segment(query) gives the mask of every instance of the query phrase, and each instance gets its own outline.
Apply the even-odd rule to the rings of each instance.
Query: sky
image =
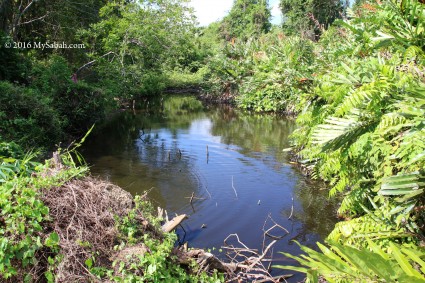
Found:
[[[230,10],[234,0],[191,0],[190,5],[195,9],[195,13],[201,26],[205,26],[213,22],[223,18]],[[272,17],[272,23],[276,24],[280,24],[282,20],[282,16],[280,10],[278,6],[279,0],[269,0],[269,6],[273,8],[271,9]]]

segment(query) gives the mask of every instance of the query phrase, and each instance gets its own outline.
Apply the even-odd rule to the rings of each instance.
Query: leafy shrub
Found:
[[[5,81],[0,81],[0,132],[6,140],[13,140],[20,144],[30,147],[37,145],[50,145],[61,140],[63,136],[62,128],[63,126],[60,116],[52,106],[49,97],[44,96],[36,89],[17,86]]]
[[[19,145],[14,142],[3,142],[1,141],[2,139],[0,135],[0,158],[15,158],[13,159],[22,158],[24,155],[24,153],[22,149]]]
[[[157,72],[148,72],[146,73],[145,73],[141,76],[140,81],[139,89],[134,91],[136,91],[138,95],[138,96],[142,96],[157,95],[165,88],[165,79],[161,73]]]
[[[63,129],[68,135],[81,133],[82,130],[86,130],[96,121],[104,116],[105,110],[111,104],[112,98],[106,96],[102,88],[98,88],[92,85],[80,80],[76,83],[71,80],[72,71],[68,66],[67,61],[62,57],[54,55],[44,61],[39,61],[33,70],[33,80],[32,85],[39,89],[49,100],[50,105],[54,108],[61,120]]]
[[[171,71],[166,73],[166,81],[167,79],[166,86],[168,88],[185,88],[198,87],[202,85],[205,76],[207,76],[210,71],[207,66],[200,67],[196,72],[191,72],[184,70],[177,70]]]
[[[18,49],[13,48],[13,42],[10,37],[6,36],[1,30],[0,32],[0,80],[17,81],[15,82],[26,83],[27,81],[27,76],[29,72],[30,66],[29,62],[23,55],[18,52]],[[10,44],[10,48],[6,48],[6,44]]]

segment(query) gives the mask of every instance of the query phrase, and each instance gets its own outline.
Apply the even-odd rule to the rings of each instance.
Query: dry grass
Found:
[[[133,205],[131,195],[115,185],[89,177],[82,180],[73,180],[60,187],[45,190],[42,195],[42,200],[50,209],[51,222],[46,223],[45,230],[46,235],[54,231],[59,235],[60,240],[59,244],[60,248],[59,253],[64,256],[54,272],[56,276],[56,282],[81,282],[96,281],[86,268],[85,261],[95,253],[96,265],[109,266],[114,253],[113,248],[116,243],[118,233],[115,223],[114,216],[125,216]],[[48,255],[41,255],[44,259]]]

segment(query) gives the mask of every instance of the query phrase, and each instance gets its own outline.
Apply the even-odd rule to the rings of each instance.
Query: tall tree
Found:
[[[313,32],[316,36],[320,35],[322,29],[325,29],[336,19],[341,17],[344,10],[348,5],[348,1],[344,0],[281,0],[280,5],[284,18],[283,27],[287,33],[296,33],[305,32],[303,33]]]
[[[0,1],[0,36],[6,36],[11,38],[16,42],[28,44],[24,49],[28,50],[34,48],[35,43],[59,43],[74,44],[81,43],[76,36],[79,29],[87,28],[92,24],[99,20],[99,11],[109,0],[5,0]],[[60,48],[58,49],[46,48],[42,50],[38,49],[34,54],[39,57],[43,56],[47,56],[52,53],[60,54],[65,57],[72,63],[78,64],[86,60],[84,55],[85,51],[81,48],[70,49]]]
[[[5,33],[11,36],[16,40],[28,40],[30,36],[32,40],[41,39],[51,39],[55,40],[63,38],[69,38],[69,36],[74,34],[77,29],[87,27],[92,23],[99,20],[98,14],[100,10],[109,0],[75,0],[71,1],[63,0],[2,0],[0,3],[0,29]]]
[[[108,3],[100,11],[101,20],[79,34],[85,41],[89,52],[95,60],[101,59],[109,61],[106,68],[106,72],[112,72],[121,78],[121,82],[136,86],[143,84],[150,80],[157,80],[161,71],[167,68],[172,69],[180,64],[188,62],[193,55],[191,50],[193,49],[194,17],[191,9],[187,7],[188,0],[141,0],[132,2],[126,1]]]
[[[258,36],[259,34],[268,32],[271,27],[270,19],[271,15],[268,5],[268,0],[234,0],[233,5],[228,15],[223,19],[220,30],[223,37],[227,40],[234,38],[246,39],[252,36]]]

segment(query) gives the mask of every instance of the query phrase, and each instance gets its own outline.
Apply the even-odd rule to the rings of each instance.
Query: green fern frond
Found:
[[[333,186],[329,192],[329,196],[331,197],[335,196],[338,192],[343,192],[349,186],[351,182],[350,182],[349,178],[345,177],[340,177],[342,178],[339,178],[338,182]]]
[[[391,112],[386,114],[381,117],[381,120],[377,127],[377,133],[382,136],[386,136],[385,135],[398,133],[402,128],[407,126],[410,124],[407,124],[408,120],[402,115],[398,114],[400,113]]]
[[[347,194],[343,199],[339,208],[338,211],[339,214],[344,215],[350,212],[352,214],[356,214],[364,212],[363,208],[358,204],[366,203],[366,202],[368,198],[371,194],[371,190],[368,188],[361,186],[359,187],[355,187],[349,192]]]
[[[385,98],[389,96],[391,85],[386,77],[382,77],[362,86],[347,94],[341,104],[337,107],[335,111],[335,115],[340,116],[346,115],[346,114],[351,112],[354,109],[366,109],[369,105],[373,105],[382,102]],[[382,65],[381,69],[385,67]]]
[[[403,62],[406,63],[416,60],[418,59],[416,58],[420,58],[425,56],[425,52],[420,48],[417,46],[410,46],[404,51],[403,56]]]
[[[397,228],[389,222],[384,221],[378,217],[368,214],[363,216],[349,220],[337,223],[333,231],[328,236],[327,240],[346,244],[363,246],[366,244],[363,240],[367,238],[373,239],[382,243],[389,241],[387,240],[402,239],[412,236],[408,233],[407,233],[402,229]]]
[[[317,126],[312,135],[312,143],[322,145],[322,151],[335,150],[341,148],[346,148],[356,141],[360,136],[373,128],[376,124],[376,122],[372,120],[366,121],[358,121],[358,117],[342,118],[330,117],[324,121],[328,124],[322,124]]]
[[[359,89],[357,89],[347,94],[343,102],[339,105],[335,111],[336,116],[342,116],[351,111],[352,109],[361,107],[361,106],[366,104],[373,99],[373,93],[370,91]]]

